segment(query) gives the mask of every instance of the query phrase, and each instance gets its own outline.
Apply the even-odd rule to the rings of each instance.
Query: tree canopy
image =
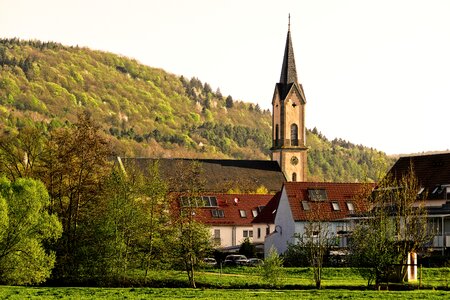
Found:
[[[216,93],[209,84],[195,77],[190,79],[140,64],[135,60],[114,54],[77,47],[67,47],[57,43],[11,39],[0,39],[0,125],[14,136],[20,128],[33,123],[47,130],[68,126],[76,122],[79,112],[87,110],[98,123],[102,132],[106,133],[115,153],[122,156],[258,159],[269,159],[271,140],[271,115],[269,110],[263,110],[256,104],[245,103],[230,96],[224,97],[217,88]],[[338,139],[329,142],[317,129],[307,130],[308,160],[308,177],[315,181],[376,181],[380,172],[384,172],[393,162],[385,153]]]
[[[45,281],[50,275],[56,259],[55,254],[44,249],[44,243],[57,240],[62,232],[62,227],[56,215],[48,213],[47,209],[50,203],[48,194],[44,185],[40,182],[32,179],[20,178],[13,182],[9,181],[6,177],[0,177],[0,282],[7,284],[36,284]]]

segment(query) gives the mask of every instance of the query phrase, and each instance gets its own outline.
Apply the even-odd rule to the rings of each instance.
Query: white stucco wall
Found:
[[[285,252],[287,248],[287,243],[293,241],[293,237],[295,230],[295,225],[289,203],[287,196],[285,186],[283,188],[279,203],[276,213],[274,229],[275,231],[265,238],[264,248],[265,256],[267,256],[272,245],[277,251],[280,254]]]
[[[216,247],[224,247],[237,246],[243,243],[244,240],[243,233],[244,230],[253,231],[253,237],[249,238],[250,242],[254,242],[255,233],[253,225],[247,226],[237,226],[231,225],[229,226],[224,225],[220,226],[210,226],[211,237],[214,238],[215,229],[220,230],[220,245],[216,245]]]
[[[267,235],[266,232],[267,232],[267,228],[269,228],[269,234],[274,231],[275,225],[273,224],[254,224],[253,227],[254,233],[253,242],[258,243],[262,243],[264,242]],[[261,234],[261,235],[258,239],[258,229],[260,230]]]

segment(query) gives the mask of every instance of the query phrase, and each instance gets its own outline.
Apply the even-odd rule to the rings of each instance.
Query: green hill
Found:
[[[53,42],[23,41],[16,39],[2,39],[0,43],[0,123],[4,130],[15,130],[28,122],[41,123],[50,130],[75,121],[78,112],[88,109],[107,135],[117,155],[128,156],[208,158],[269,159],[269,149],[271,145],[271,114],[269,110],[261,110],[258,105],[235,100],[230,96],[223,96],[219,90],[213,91],[208,83],[203,83],[197,78],[190,79],[168,73],[163,70],[145,66],[132,59],[110,53],[75,47],[67,47]],[[340,140],[329,141],[315,129],[307,132],[307,141],[310,148],[308,160],[309,180],[344,181],[359,181],[376,180],[379,173],[383,171],[394,162],[382,152]]]

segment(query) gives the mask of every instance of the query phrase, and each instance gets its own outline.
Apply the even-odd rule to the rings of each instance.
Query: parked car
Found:
[[[224,265],[227,266],[240,266],[245,265],[247,261],[247,257],[244,255],[238,255],[232,254],[234,255],[227,255],[224,261]]]
[[[210,266],[212,267],[217,265],[217,262],[215,258],[204,258],[203,260],[203,264],[206,266]]]
[[[264,264],[264,261],[260,259],[256,258],[251,258],[247,260],[246,265],[248,266],[252,266],[252,267],[256,266],[260,266]]]

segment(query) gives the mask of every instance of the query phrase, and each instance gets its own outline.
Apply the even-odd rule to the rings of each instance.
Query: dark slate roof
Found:
[[[305,102],[306,102],[302,85],[298,81],[297,73],[294,54],[290,31],[288,30],[284,55],[283,60],[282,68],[279,83],[277,83],[276,88],[279,94],[281,100],[284,100],[294,87],[300,95],[298,96]]]
[[[163,179],[167,180],[170,191],[179,191],[179,186],[177,183],[177,171],[181,168],[189,166],[192,162],[196,161],[200,162],[202,171],[200,175],[202,183],[202,189],[209,192],[226,192],[232,189],[239,189],[241,192],[254,191],[263,185],[271,194],[279,191],[286,180],[277,162],[266,160],[230,160],[208,159],[188,159],[178,158],[168,159],[162,158],[158,159],[150,158],[120,158],[126,168],[129,164],[136,164],[140,169],[145,171],[151,163],[158,161],[159,165],[159,171]]]
[[[389,170],[388,174],[396,179],[399,179],[406,174],[407,174],[411,167],[411,165],[420,185],[428,191],[428,197],[431,199],[444,199],[444,195],[439,194],[445,192],[445,189],[437,189],[438,193],[433,193],[434,190],[441,185],[450,184],[450,153],[442,153],[440,154],[423,155],[413,156],[407,156],[399,158],[392,168]]]
[[[314,217],[324,221],[329,221],[343,219],[357,213],[366,211],[367,206],[364,200],[358,197],[366,189],[372,189],[375,184],[357,183],[339,183],[317,182],[286,182],[284,185],[293,217],[295,221],[307,221],[311,219],[311,212],[315,213]],[[326,200],[320,201],[315,201],[309,197],[309,190],[325,190],[327,195]],[[302,201],[307,201],[310,207],[310,211],[303,208]],[[347,206],[346,202],[351,202],[354,207],[354,211],[350,211]],[[332,207],[332,202],[337,202],[340,209],[336,211]]]
[[[284,84],[297,83],[298,81],[297,76],[297,72],[296,68],[294,55],[292,43],[290,32],[290,30],[288,30],[285,49],[283,61],[281,74],[280,79],[280,83]]]
[[[274,224],[275,221],[276,211],[277,210],[281,194],[281,192],[277,192],[270,200],[265,206],[264,208],[253,221],[252,223],[256,224],[260,223],[269,224]]]

